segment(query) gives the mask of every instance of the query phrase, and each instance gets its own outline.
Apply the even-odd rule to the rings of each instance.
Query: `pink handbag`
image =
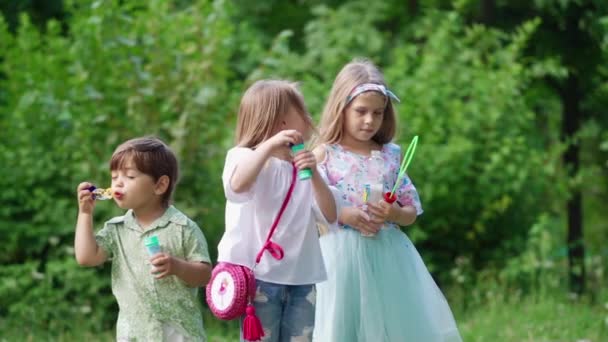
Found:
[[[220,262],[213,268],[210,280],[206,288],[206,299],[211,312],[218,318],[225,320],[232,320],[246,314],[243,324],[243,336],[246,341],[258,341],[264,334],[260,321],[255,315],[255,309],[252,303],[255,296],[256,284],[253,270],[248,267],[225,262]],[[267,236],[265,244],[257,254],[253,268],[259,263],[264,252],[268,251],[276,260],[282,260],[284,253],[281,247],[270,240],[287,205],[294,189],[297,170],[294,165],[292,180],[287,194]]]

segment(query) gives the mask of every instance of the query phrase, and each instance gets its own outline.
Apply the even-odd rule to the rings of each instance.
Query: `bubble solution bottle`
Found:
[[[381,151],[373,150],[366,162],[366,172],[363,179],[364,194],[363,197],[363,209],[367,211],[367,203],[377,204],[383,197],[384,177],[384,173],[385,163]],[[363,236],[370,237],[376,236],[375,234],[367,233],[362,233]]]
[[[300,180],[304,180],[309,179],[312,177],[312,171],[309,167],[304,169],[298,170],[298,177]],[[291,148],[294,155],[295,155],[306,148],[302,142],[301,144],[293,145]]]
[[[155,236],[146,237],[144,241],[144,243],[149,255],[152,256],[156,254],[161,252],[160,244],[159,241],[158,236],[154,235]]]
[[[152,256],[161,252],[161,247],[159,241],[158,236],[154,235],[152,236],[146,237],[144,240],[144,244],[145,246],[149,256]],[[155,268],[152,264],[151,267],[154,271]]]

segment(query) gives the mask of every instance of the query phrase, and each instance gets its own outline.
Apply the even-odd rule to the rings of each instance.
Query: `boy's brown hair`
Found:
[[[139,137],[127,141],[118,146],[111,157],[110,164],[110,171],[122,169],[127,161],[132,161],[136,168],[141,172],[150,176],[157,182],[160,177],[164,175],[168,176],[170,181],[167,190],[162,197],[162,203],[164,207],[168,207],[170,203],[179,175],[179,168],[177,158],[171,149],[161,140],[155,137]]]

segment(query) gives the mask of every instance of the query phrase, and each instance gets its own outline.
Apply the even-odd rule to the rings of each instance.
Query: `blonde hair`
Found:
[[[312,126],[304,101],[303,97],[298,88],[296,83],[284,80],[260,80],[251,85],[246,91],[242,97],[239,109],[235,138],[237,146],[254,148],[272,136],[280,121],[292,107],[301,114],[308,123]]]
[[[318,138],[316,140],[315,145],[319,145],[325,143],[331,144],[340,142],[344,134],[344,115],[347,104],[347,97],[356,86],[366,83],[372,83],[386,86],[384,78],[381,72],[371,61],[364,59],[356,59],[345,65],[336,77],[323,111],[321,118]],[[383,121],[379,130],[371,139],[381,145],[390,142],[393,138],[395,133],[396,119],[396,113],[389,98],[384,112]]]

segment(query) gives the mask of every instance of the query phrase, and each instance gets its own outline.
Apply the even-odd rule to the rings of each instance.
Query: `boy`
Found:
[[[112,291],[118,301],[119,309],[116,331],[118,341],[131,340],[145,341],[188,340],[202,341],[206,340],[202,319],[202,307],[197,291],[209,281],[211,267],[206,240],[199,226],[169,203],[178,177],[178,163],[176,157],[166,144],[156,138],[144,137],[127,140],[115,150],[110,161],[112,198],[119,207],[128,210],[124,216],[116,217],[106,222],[103,229],[95,235],[93,229],[93,210],[96,202],[90,190],[92,183],[84,182],[78,186],[79,209],[75,237],[75,254],[77,262],[83,266],[98,266],[110,258],[112,262]],[[161,252],[149,257],[144,246],[145,239],[153,236],[160,240]]]

